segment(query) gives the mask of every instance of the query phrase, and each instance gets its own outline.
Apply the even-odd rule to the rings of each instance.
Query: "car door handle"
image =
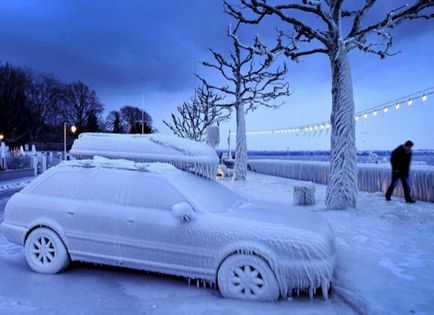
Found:
[[[67,214],[70,215],[74,215],[75,214],[74,211],[67,211]]]
[[[127,219],[128,223],[134,223],[134,220],[132,219]]]

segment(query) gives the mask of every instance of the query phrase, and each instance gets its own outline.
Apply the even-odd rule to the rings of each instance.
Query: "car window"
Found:
[[[33,193],[48,196],[55,197],[59,197],[70,198],[83,184],[86,181],[87,175],[85,172],[76,171],[72,171],[63,171],[57,172],[51,176],[44,180],[40,182],[40,184],[34,188]]]
[[[105,203],[120,203],[120,196],[122,192],[122,187],[125,178],[129,173],[125,171],[116,171],[103,169],[91,170],[89,178],[83,186],[79,189],[75,195],[75,199]]]
[[[216,181],[207,179],[190,174],[184,174],[181,176],[177,176],[172,179],[174,186],[197,205],[197,207],[203,211],[212,212],[225,212],[237,206],[242,202],[242,198],[221,184]]]
[[[177,191],[165,180],[157,175],[148,173],[137,173],[132,175],[127,191],[126,204],[130,206],[159,209],[170,210],[174,204],[181,202],[186,202],[185,198]]]

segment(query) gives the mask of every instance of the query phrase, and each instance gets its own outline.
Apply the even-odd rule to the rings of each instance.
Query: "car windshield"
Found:
[[[183,173],[183,176],[177,176],[173,183],[180,192],[189,199],[191,199],[202,211],[217,212],[225,212],[233,208],[242,202],[242,198],[228,189],[218,182],[193,175]]]

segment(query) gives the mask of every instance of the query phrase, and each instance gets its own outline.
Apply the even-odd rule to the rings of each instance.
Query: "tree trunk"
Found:
[[[343,47],[337,53],[337,57],[331,55],[332,77],[332,89],[331,138],[331,166],[327,189],[326,202],[327,209],[344,209],[356,207],[358,191],[357,182],[357,160],[355,140],[355,122],[354,115],[355,109],[353,96],[351,71],[347,53]]]
[[[235,165],[235,174],[234,179],[239,180],[245,180],[247,176],[247,147],[246,136],[245,115],[243,103],[236,106],[236,123],[237,127],[236,136],[236,142]]]

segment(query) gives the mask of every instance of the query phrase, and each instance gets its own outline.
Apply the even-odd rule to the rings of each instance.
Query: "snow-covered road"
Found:
[[[339,265],[336,272],[335,292],[327,302],[319,298],[311,300],[305,297],[269,304],[222,299],[217,290],[189,287],[186,280],[124,269],[80,264],[73,264],[62,274],[51,276],[40,275],[33,272],[26,265],[22,249],[8,242],[0,235],[0,314],[209,314],[356,314],[346,304],[350,304],[362,314],[434,314],[434,205],[420,202],[409,206],[398,199],[386,204],[381,194],[361,193],[358,211],[323,211],[325,187],[316,184],[318,205],[311,207],[299,207],[301,211],[318,211],[329,220],[336,233]],[[241,194],[253,199],[262,199],[292,203],[293,180],[251,173],[245,183],[223,179],[222,183]],[[3,218],[3,209],[7,199],[0,199],[0,222]]]

